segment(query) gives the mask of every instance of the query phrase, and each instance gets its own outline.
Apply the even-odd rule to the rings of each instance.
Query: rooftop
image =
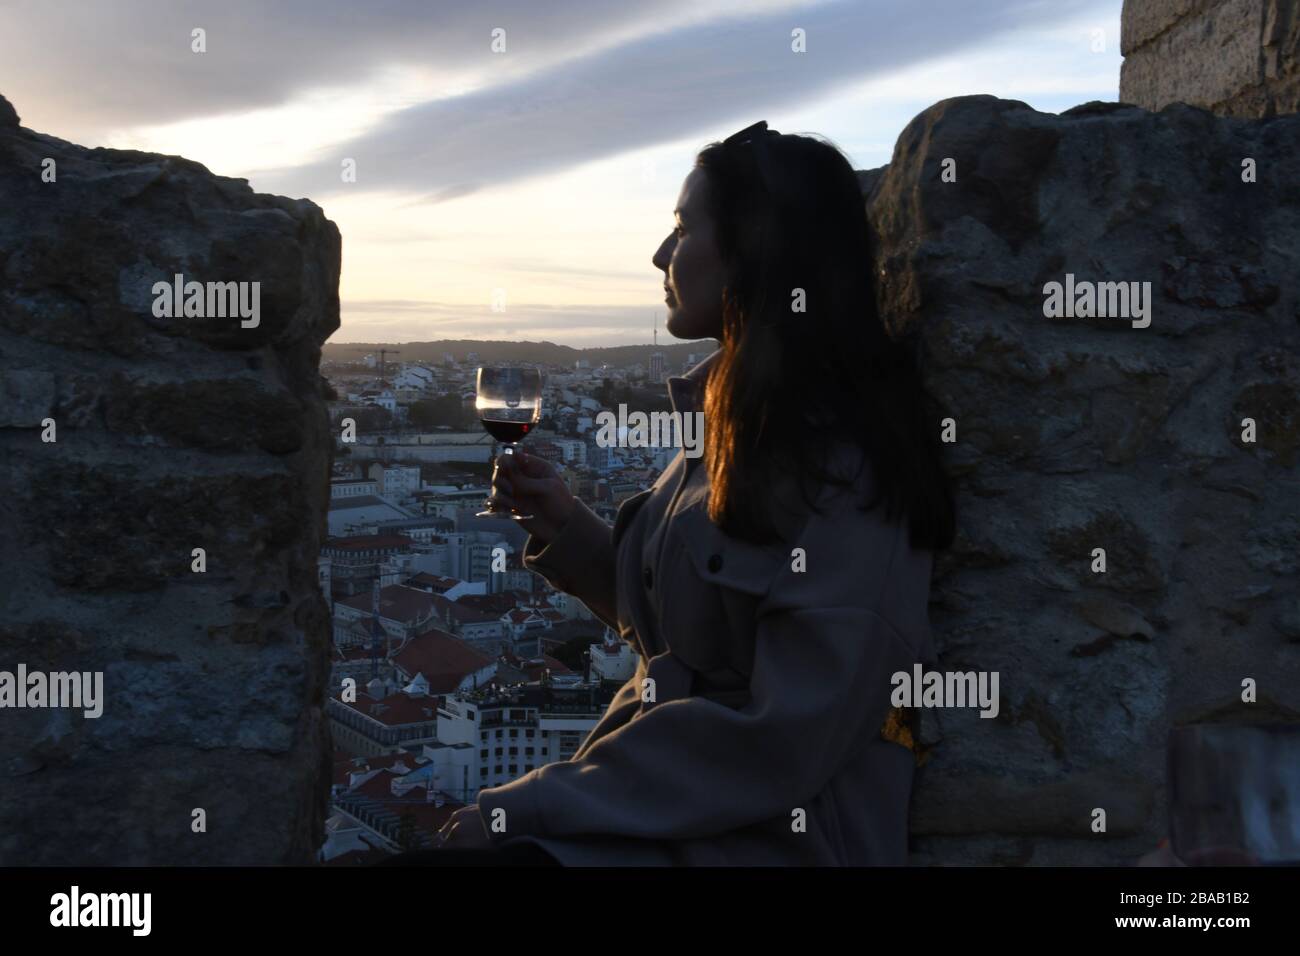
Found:
[[[406,624],[418,623],[431,617],[435,609],[435,596],[421,590],[400,585],[391,585],[380,590],[379,614],[382,618]],[[372,594],[364,593],[337,600],[336,606],[343,605],[358,611],[369,612],[372,608]]]
[[[432,628],[408,640],[391,658],[409,678],[421,673],[428,682],[431,694],[447,694],[453,692],[467,676],[494,664],[491,657],[446,631]]]
[[[374,495],[359,495],[355,496],[333,499],[329,502],[329,511],[353,510],[368,507],[387,507],[400,515],[400,511],[389,503]]]

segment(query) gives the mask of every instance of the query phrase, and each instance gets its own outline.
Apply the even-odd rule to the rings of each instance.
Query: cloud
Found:
[[[775,0],[723,0],[706,9],[694,0],[640,0],[634,5],[591,0],[538,3],[534,0],[499,0],[489,5],[450,0],[70,0],[11,0],[0,5],[0,88],[33,127],[54,133],[104,131],[277,106],[306,90],[362,83],[399,63],[423,71],[431,88],[454,89],[526,73],[667,24],[774,6]],[[492,28],[505,27],[511,55],[492,58],[489,49]],[[206,31],[206,53],[191,50],[191,30]],[[38,121],[57,116],[61,129]]]
[[[450,198],[446,191],[466,182],[500,183],[542,176],[572,165],[685,137],[720,138],[730,132],[719,123],[753,122],[755,112],[810,100],[840,87],[980,42],[996,34],[1038,23],[1049,25],[1086,9],[1114,6],[1097,0],[1011,0],[974,4],[966,0],[931,0],[921,17],[913,0],[850,1],[717,21],[632,38],[622,44],[556,62],[544,70],[496,82],[461,95],[433,100],[390,113],[365,133],[342,144],[314,164],[253,172],[249,177],[256,189],[317,198],[344,190],[383,189]],[[357,159],[358,182],[343,186],[339,173],[339,156]],[[808,53],[790,51],[792,28],[806,30]]]
[[[428,199],[428,202],[435,204],[475,193],[484,185],[478,182],[471,183],[461,183],[446,187],[440,190]]]

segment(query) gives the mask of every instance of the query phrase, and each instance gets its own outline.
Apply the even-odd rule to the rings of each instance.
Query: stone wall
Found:
[[[328,729],[322,710],[330,631],[314,563],[325,523],[331,442],[318,367],[320,345],[339,324],[340,233],[313,203],[263,195],[182,158],[78,146],[21,128],[11,104],[0,98],[0,515],[6,541],[0,552],[0,670],[103,672],[102,716],[66,709],[0,709],[0,864],[262,864],[311,861],[322,839],[328,791]],[[188,280],[260,282],[259,324],[233,317],[156,318],[152,285],[180,273]],[[205,549],[206,571],[195,571],[195,548]]]
[[[1263,117],[1300,111],[1300,0],[1125,0],[1122,14],[1120,100],[1154,111],[1176,101],[1201,106],[1223,115]]]
[[[1165,741],[1169,727],[1197,721],[1300,721],[1300,116],[1249,122],[1177,105],[1156,113],[1117,104],[1086,104],[1058,116],[985,95],[942,100],[916,117],[900,135],[890,165],[859,173],[876,242],[874,263],[882,312],[896,332],[918,335],[928,357],[927,385],[956,423],[948,464],[958,480],[958,546],[937,561],[930,616],[945,670],[999,671],[1002,707],[994,720],[970,711],[923,710],[924,759],[912,808],[915,863],[1120,864],[1132,862],[1165,835]],[[1069,273],[1080,281],[1149,282],[1153,304],[1147,328],[1120,317],[1045,318],[1044,285]],[[1257,703],[1240,700],[1246,677],[1259,682]],[[1094,807],[1107,810],[1106,833],[1091,832]],[[1242,419],[1257,422],[1257,441],[1243,442]],[[1256,161],[1258,182],[1243,182],[1244,158]],[[1105,548],[1106,571],[1094,572],[1092,550]],[[956,182],[942,181],[946,158],[955,160]]]

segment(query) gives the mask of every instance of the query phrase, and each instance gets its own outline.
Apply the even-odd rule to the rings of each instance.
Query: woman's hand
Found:
[[[487,848],[491,846],[491,840],[476,804],[470,804],[455,811],[439,831],[438,848],[473,849]]]
[[[571,516],[576,500],[553,465],[546,459],[516,451],[512,454],[500,454],[497,458],[492,480],[492,501],[498,507],[511,509],[534,517],[519,520],[520,525],[544,544],[552,541]]]

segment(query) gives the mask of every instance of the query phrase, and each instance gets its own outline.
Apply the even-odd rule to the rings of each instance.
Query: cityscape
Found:
[[[636,668],[636,652],[579,600],[552,587],[520,562],[528,532],[509,519],[476,516],[488,495],[497,442],[480,426],[475,409],[476,368],[496,360],[484,349],[441,352],[426,342],[418,352],[434,360],[400,361],[404,349],[337,347],[320,365],[330,387],[330,417],[336,436],[326,539],[318,560],[320,586],[332,614],[332,661],[327,709],[334,748],[330,814],[319,859],[330,866],[369,864],[388,855],[434,846],[434,835],[456,809],[474,802],[478,790],[506,783],[542,765],[570,758]],[[622,501],[652,484],[680,449],[671,445],[617,448],[597,439],[599,419],[620,404],[645,413],[668,409],[666,378],[683,373],[711,354],[711,342],[611,350],[634,358],[625,365],[579,357],[567,365],[537,361],[543,376],[542,417],[523,444],[529,453],[551,460],[573,494],[610,522]],[[347,421],[355,423],[354,441],[344,438]]]

